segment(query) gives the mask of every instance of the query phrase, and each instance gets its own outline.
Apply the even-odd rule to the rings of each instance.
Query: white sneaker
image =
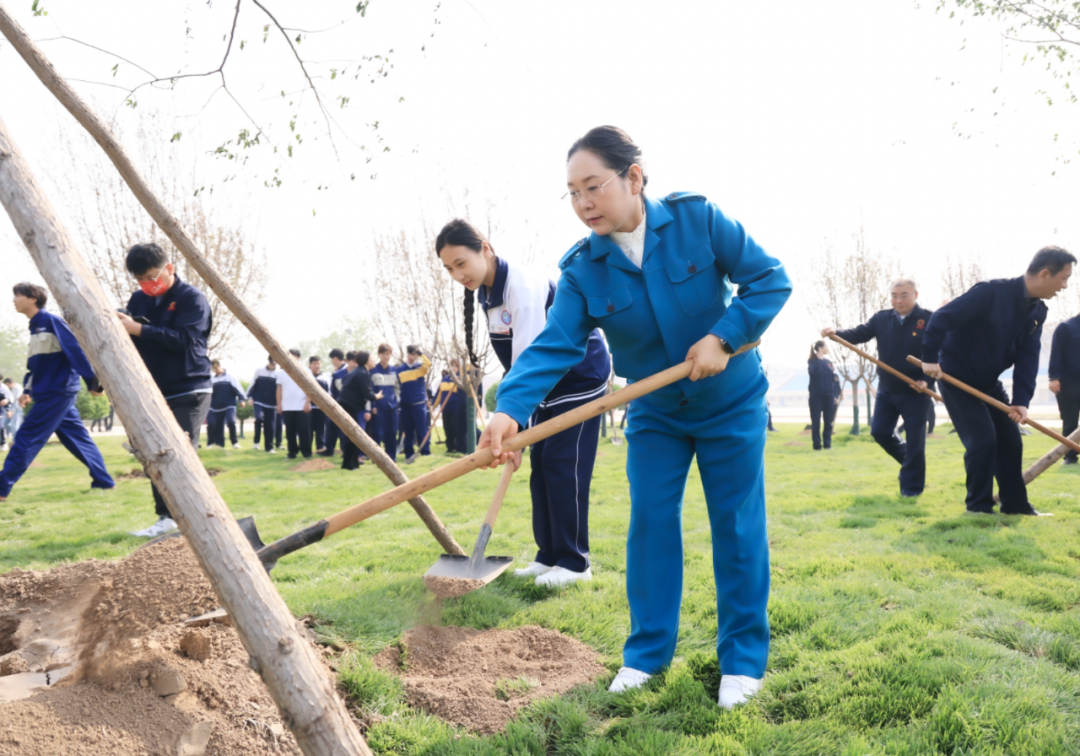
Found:
[[[553,567],[539,563],[534,561],[526,568],[515,570],[513,574],[520,577],[538,577],[551,571]]]
[[[641,687],[653,676],[635,669],[623,666],[609,687],[609,692],[618,693]]]
[[[154,538],[165,534],[177,529],[177,524],[171,517],[165,517],[160,519],[153,525],[144,530],[131,532],[130,535],[138,537]]]
[[[545,573],[536,579],[536,584],[540,586],[551,587],[559,587],[569,585],[578,581],[587,581],[592,579],[591,568],[586,568],[585,572],[576,572],[561,567],[555,566]]]
[[[268,450],[268,453],[272,453],[270,454],[276,453],[277,449],[272,447],[272,448]]]
[[[258,443],[255,443],[252,448],[254,450],[259,452],[260,446]]]
[[[745,703],[761,689],[763,681],[748,676],[734,675],[723,675],[720,683],[718,702],[721,707],[728,709],[732,709],[737,705]]]
[[[234,449],[240,449],[241,447],[239,443],[234,443],[233,446]]]

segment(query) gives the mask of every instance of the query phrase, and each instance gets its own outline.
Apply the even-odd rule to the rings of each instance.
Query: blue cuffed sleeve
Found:
[[[585,358],[590,333],[597,326],[588,313],[587,300],[569,272],[564,272],[557,287],[553,303],[547,314],[546,324],[538,336],[518,357],[498,388],[496,411],[507,414],[517,422],[520,428],[524,428],[537,407],[566,373]]]
[[[866,323],[850,329],[840,330],[836,330],[836,336],[852,344],[860,344],[865,343],[876,337],[876,328],[877,316],[875,315]]]

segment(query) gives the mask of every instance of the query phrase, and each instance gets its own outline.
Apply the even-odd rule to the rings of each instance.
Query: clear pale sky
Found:
[[[806,299],[815,296],[801,274],[829,236],[842,245],[861,224],[871,245],[902,260],[902,270],[920,280],[924,305],[938,304],[941,258],[974,256],[990,277],[1018,276],[1036,249],[1050,243],[1080,250],[1080,166],[1055,159],[1075,153],[1080,108],[1063,103],[1048,107],[1034,91],[1054,85],[1040,64],[1020,66],[1021,48],[1003,46],[998,27],[988,21],[960,23],[908,1],[808,3],[592,2],[555,0],[542,4],[446,0],[436,13],[434,2],[372,0],[366,18],[355,18],[355,2],[276,2],[269,6],[286,26],[315,29],[352,19],[332,32],[306,37],[299,50],[311,60],[350,59],[394,48],[394,70],[383,80],[340,88],[352,101],[334,113],[353,140],[374,146],[373,121],[391,149],[366,166],[354,145],[337,133],[340,162],[318,134],[314,108],[301,110],[306,140],[291,161],[259,151],[240,170],[204,155],[246,122],[220,92],[203,108],[213,85],[193,78],[172,92],[142,90],[137,109],[122,108],[123,90],[78,83],[76,87],[129,133],[144,124],[163,133],[184,132],[178,149],[188,150],[206,182],[235,177],[214,189],[222,212],[245,216],[267,256],[268,295],[259,313],[286,346],[327,331],[342,314],[368,314],[372,305],[365,281],[378,261],[371,252],[373,235],[448,219],[445,194],[480,205],[491,200],[500,229],[495,248],[510,259],[531,245],[535,260],[549,268],[586,231],[564,200],[565,152],[589,127],[609,122],[623,127],[644,147],[653,194],[692,189],[706,194],[795,272],[797,292],[769,332],[765,357],[773,368],[798,367],[819,327],[806,316]],[[5,0],[36,40],[65,34],[117,53],[161,75],[212,69],[220,60],[233,4],[45,1],[49,17],[32,18],[29,0]],[[49,182],[79,182],[80,171],[57,160],[57,124],[72,123],[6,43],[0,45],[0,112],[28,158]],[[256,119],[281,129],[289,119],[275,94],[300,88],[297,70],[281,40],[261,43],[263,18],[245,2],[237,29],[246,49],[233,51],[226,69],[232,87]],[[112,77],[115,59],[62,40],[41,43],[64,76],[130,86],[146,77],[123,62]],[[0,231],[4,280],[41,279],[5,220]],[[231,357],[242,377],[262,360],[255,342]],[[284,187],[264,189],[259,178],[280,165]]]

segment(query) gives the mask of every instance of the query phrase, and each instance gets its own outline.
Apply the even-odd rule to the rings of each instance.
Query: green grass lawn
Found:
[[[537,624],[569,634],[598,650],[611,673],[595,685],[531,706],[501,735],[476,739],[403,704],[397,682],[372,668],[370,657],[414,625],[440,616],[421,579],[441,551],[407,503],[281,561],[272,577],[295,615],[312,613],[330,622],[321,631],[346,648],[340,681],[359,711],[386,717],[367,733],[373,749],[387,754],[1080,754],[1080,491],[1078,468],[1053,467],[1031,486],[1032,503],[1055,518],[964,516],[962,449],[955,435],[928,442],[928,490],[916,503],[898,497],[897,465],[868,438],[840,435],[829,452],[813,452],[797,426],[783,426],[767,440],[767,481],[773,588],[769,607],[774,640],[764,690],[753,702],[731,713],[717,708],[716,609],[710,565],[710,533],[698,475],[692,473],[685,507],[686,573],[680,641],[674,666],[642,690],[618,696],[606,693],[629,628],[624,586],[624,550],[629,504],[624,470],[626,447],[602,442],[593,485],[591,523],[594,581],[557,594],[505,574],[488,587],[442,606],[441,623],[484,628]],[[147,480],[122,481],[113,492],[90,491],[88,474],[59,444],[50,444],[0,509],[0,568],[46,568],[63,561],[124,557],[142,542],[125,534],[150,524],[154,514]],[[292,462],[246,449],[200,451],[205,466],[222,469],[214,480],[236,516],[256,515],[263,540],[270,541],[390,487],[370,464],[357,471],[288,472]],[[429,493],[428,500],[460,542],[470,549],[499,475],[485,470]],[[511,555],[525,563],[533,556],[527,476],[514,479],[487,553]],[[110,471],[122,474],[138,467],[114,437],[100,442]],[[1025,465],[1049,449],[1052,442],[1038,435],[1026,437]],[[448,460],[438,454],[405,468],[414,477]]]

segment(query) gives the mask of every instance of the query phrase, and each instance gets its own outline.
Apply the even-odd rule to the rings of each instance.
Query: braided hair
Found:
[[[446,246],[463,246],[477,253],[481,253],[483,244],[487,242],[490,249],[494,250],[490,243],[474,226],[464,219],[454,219],[447,223],[438,234],[435,245],[437,257]],[[465,340],[470,362],[474,368],[479,368],[479,358],[474,350],[474,332],[475,292],[466,287],[464,294],[463,312],[465,332]]]

